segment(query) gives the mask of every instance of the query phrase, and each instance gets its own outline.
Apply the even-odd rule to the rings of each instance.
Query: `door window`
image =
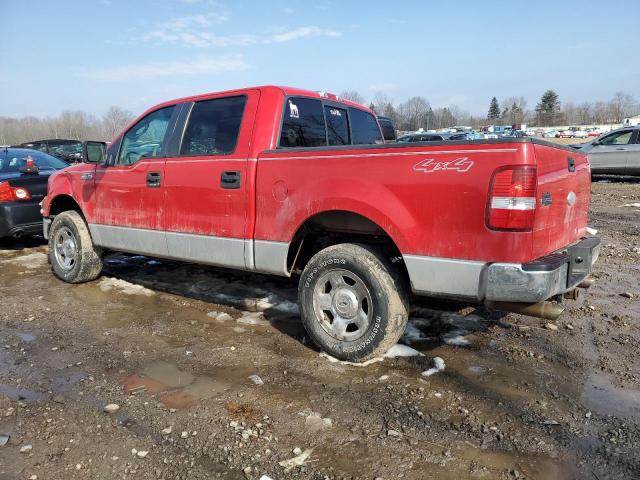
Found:
[[[350,142],[348,119],[347,110],[330,106],[325,106],[325,112],[329,145],[348,145]]]
[[[610,135],[602,139],[599,143],[602,145],[624,145],[629,144],[633,133],[630,129],[629,131],[618,132]]]
[[[372,114],[354,107],[349,107],[349,111],[351,123],[352,135],[353,137],[352,144],[376,144],[383,143],[381,131],[375,118]]]
[[[180,155],[220,155],[233,153],[235,150],[246,102],[246,95],[234,97],[220,98],[196,102],[192,109],[180,149]]]
[[[130,165],[144,158],[153,158],[162,156],[162,149],[171,117],[175,106],[170,106],[155,111],[147,115],[133,126],[123,137],[121,149],[117,161],[117,165]]]
[[[280,147],[315,147],[327,145],[327,138],[325,122],[322,104],[320,100],[301,97],[291,97],[286,100],[284,116],[280,139]]]

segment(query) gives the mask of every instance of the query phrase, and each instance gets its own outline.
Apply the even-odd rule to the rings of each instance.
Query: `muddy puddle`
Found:
[[[120,380],[122,386],[125,393],[135,395],[143,393],[156,396],[162,404],[169,408],[178,409],[186,409],[196,406],[203,400],[220,396],[232,389],[241,385],[247,385],[251,382],[248,377],[255,371],[251,368],[243,366],[237,367],[225,367],[208,371],[204,374],[198,374],[182,369],[171,363],[160,361],[147,365],[138,372],[127,375]]]
[[[640,418],[640,390],[622,388],[613,384],[611,376],[603,372],[597,372],[590,375],[585,384],[581,399],[583,404],[594,412],[603,415],[611,415],[626,418]]]

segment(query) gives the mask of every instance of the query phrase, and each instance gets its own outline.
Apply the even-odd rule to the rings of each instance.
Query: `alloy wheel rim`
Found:
[[[56,234],[54,240],[54,253],[56,261],[61,268],[65,270],[71,270],[74,266],[76,262],[77,252],[77,243],[74,235],[68,227],[62,227]]]
[[[363,280],[357,275],[352,272],[342,269],[336,269],[325,273],[318,279],[313,294],[313,306],[316,319],[326,333],[336,340],[345,341],[354,341],[363,336],[371,323],[373,306],[370,292]]]

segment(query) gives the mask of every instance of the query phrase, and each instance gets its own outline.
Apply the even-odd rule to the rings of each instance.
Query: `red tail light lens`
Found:
[[[537,172],[535,167],[529,166],[515,166],[498,169],[494,174],[490,186],[487,210],[487,225],[490,229],[512,231],[527,231],[532,229],[535,217],[537,182]]]
[[[0,202],[8,202],[28,200],[31,199],[31,195],[27,189],[23,187],[13,187],[7,182],[0,182]]]

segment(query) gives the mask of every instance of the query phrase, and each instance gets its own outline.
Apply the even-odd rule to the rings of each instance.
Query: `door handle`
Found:
[[[153,188],[157,188],[160,187],[161,183],[161,176],[160,172],[149,172],[147,175],[146,179],[147,187]]]
[[[615,149],[621,151],[627,150],[625,148],[619,147]]]
[[[240,171],[224,171],[221,175],[221,188],[226,189],[239,189],[241,184],[241,176]]]

